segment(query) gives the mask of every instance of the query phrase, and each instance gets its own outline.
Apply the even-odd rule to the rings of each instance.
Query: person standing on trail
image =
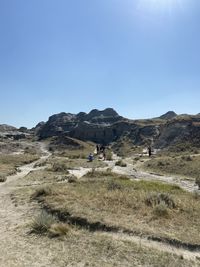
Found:
[[[106,158],[106,154],[104,149],[103,154],[103,159],[105,162]]]
[[[97,155],[98,155],[100,151],[100,147],[97,143],[96,148],[96,149]]]
[[[152,150],[151,146],[148,146],[148,154],[150,158],[152,154]]]

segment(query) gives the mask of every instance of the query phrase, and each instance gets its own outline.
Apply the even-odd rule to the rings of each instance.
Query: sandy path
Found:
[[[180,256],[182,256],[184,259],[196,261],[200,256],[200,252],[194,252],[186,250],[187,249],[177,248],[160,242],[149,240],[147,238],[135,236],[133,235],[129,235],[121,233],[103,233],[103,235],[110,236],[114,239],[116,240],[127,241],[132,242],[137,244],[141,247],[143,246],[149,248],[155,249],[162,252],[166,252]],[[195,266],[199,266],[197,261],[197,265]]]
[[[27,234],[28,228],[28,224],[32,221],[33,215],[39,208],[29,203],[17,206],[12,199],[12,191],[16,188],[18,180],[23,177],[24,177],[31,171],[37,170],[39,168],[34,168],[34,165],[46,159],[51,155],[46,151],[45,146],[41,143],[41,149],[44,154],[40,159],[30,164],[25,165],[19,168],[21,172],[20,172],[15,175],[8,177],[6,182],[0,185],[0,240],[1,238],[0,247],[0,266],[10,267],[14,266],[21,267],[27,267],[50,266],[51,261],[51,257],[47,257],[52,253],[47,245],[49,243],[43,238],[38,239],[33,237],[30,238]]]
[[[45,167],[34,168],[35,164],[47,159],[51,154],[46,150],[44,145],[41,143],[41,149],[44,154],[40,159],[32,163],[19,168],[21,172],[9,177],[6,182],[0,185],[0,235],[1,239],[0,246],[0,266],[13,267],[44,267],[48,266],[55,267],[65,266],[66,265],[54,261],[57,257],[58,250],[62,248],[63,243],[55,240],[53,242],[46,237],[41,237],[29,236],[27,233],[29,229],[29,225],[33,217],[38,211],[38,205],[34,205],[33,203],[28,203],[18,206],[16,204],[12,199],[12,193],[18,185],[19,179],[26,176],[31,171],[35,171]],[[130,236],[126,234],[114,233],[101,233],[101,234],[109,235],[111,238],[133,242],[142,246],[154,248],[158,250],[176,254],[182,256],[185,258],[195,260],[197,256],[200,258],[200,252],[193,252],[183,249],[177,249],[165,244],[149,240],[135,236]],[[98,169],[102,171],[111,168],[116,172],[133,175],[133,166],[128,166],[125,168],[115,167],[116,158],[114,162],[108,162],[108,167]],[[72,173],[80,178],[90,170],[89,168],[85,169],[81,168],[73,171]]]

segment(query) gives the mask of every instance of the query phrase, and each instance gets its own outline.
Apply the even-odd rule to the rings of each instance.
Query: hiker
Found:
[[[100,147],[97,143],[96,148],[96,149],[97,155],[98,155],[100,151]]]
[[[105,147],[106,146],[102,145],[101,144],[100,151],[101,152],[103,153],[105,151]]]
[[[103,159],[105,162],[106,158],[106,154],[104,149],[103,155]]]
[[[152,154],[152,150],[151,146],[148,146],[148,154],[150,158]]]
[[[91,162],[94,160],[94,157],[92,153],[90,153],[88,157],[88,161]]]

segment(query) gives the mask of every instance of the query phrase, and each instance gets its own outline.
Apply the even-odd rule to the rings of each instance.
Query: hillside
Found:
[[[109,108],[102,111],[95,109],[88,113],[81,112],[77,114],[65,113],[61,113],[51,116],[47,122],[45,123],[38,124],[36,128],[37,129],[36,134],[40,139],[56,136],[66,136],[85,141],[91,141],[107,145],[113,142],[120,142],[124,137],[131,145],[145,145],[150,142],[155,148],[164,148],[176,145],[183,142],[189,143],[193,146],[200,146],[200,115],[178,115],[174,112],[170,111],[158,118],[142,120],[130,120],[119,115],[114,109]]]

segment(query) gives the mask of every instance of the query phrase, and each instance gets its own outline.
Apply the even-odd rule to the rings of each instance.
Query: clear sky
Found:
[[[46,121],[50,115],[64,111],[74,113],[81,111],[87,112],[93,108],[102,109],[109,107],[115,108],[121,115],[131,118],[143,118],[159,116],[169,110],[173,110],[179,113],[188,113],[195,114],[200,112],[200,0],[195,0],[0,0],[0,124],[5,123],[17,126],[24,126],[31,127],[40,121]]]

